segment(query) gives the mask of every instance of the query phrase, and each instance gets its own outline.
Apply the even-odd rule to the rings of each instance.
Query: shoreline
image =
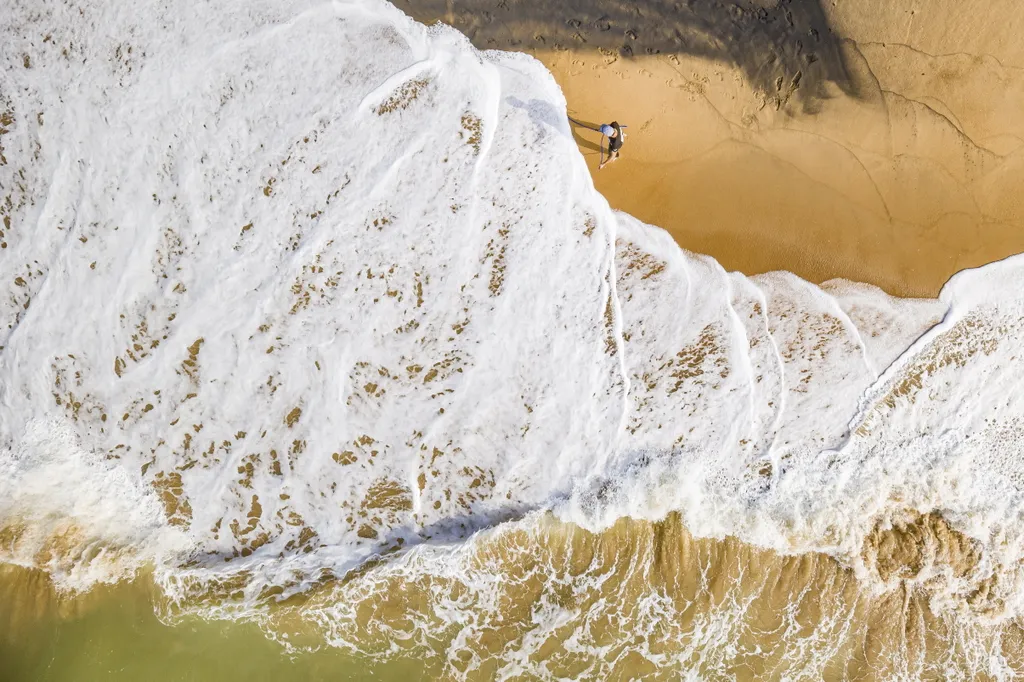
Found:
[[[570,53],[536,55],[552,72],[566,96],[571,116],[594,111],[632,123],[620,159],[598,172],[596,151],[588,147],[597,135],[576,134],[597,189],[613,207],[666,230],[682,249],[714,257],[724,268],[752,275],[783,269],[816,284],[836,278],[871,284],[900,297],[934,298],[954,274],[1024,252],[1024,223],[991,221],[984,216],[941,205],[944,198],[901,193],[908,180],[886,166],[901,163],[826,136],[819,131],[798,129],[800,118],[783,121],[784,126],[763,131],[744,130],[733,121],[721,117],[706,94],[675,86],[654,97],[648,95],[668,70],[663,59],[641,58],[637,84],[612,65],[586,69],[589,59]],[[600,101],[612,88],[622,89],[624,105],[613,111]],[[957,184],[945,189],[939,181],[936,186],[958,202]],[[839,111],[830,125],[841,127],[845,114]],[[681,110],[683,123],[663,121]],[[845,103],[829,101],[822,116]],[[873,175],[868,172],[871,162],[881,168]],[[931,184],[925,181],[921,192],[930,192]],[[692,123],[694,130],[678,130]]]
[[[232,106],[264,116],[236,136],[215,130],[222,117],[194,119],[195,140],[159,117],[117,146],[71,177],[84,191],[49,204],[71,182],[45,181],[48,216],[96,208],[90,254],[54,243],[15,286],[46,293],[8,349],[12,446],[0,458],[11,484],[4,553],[47,570],[0,567],[0,660],[16,679],[492,679],[518,677],[585,680],[696,676],[736,680],[997,677],[1024,668],[1019,534],[1012,524],[1024,475],[1011,456],[1024,401],[1014,402],[1019,269],[966,280],[945,317],[933,301],[894,301],[868,285],[819,293],[795,278],[863,281],[906,296],[930,295],[953,273],[1019,246],[1022,213],[1013,190],[1024,175],[1024,141],[935,89],[915,93],[916,79],[881,72],[892,54],[867,56],[852,42],[811,61],[803,46],[762,74],[756,61],[728,63],[753,30],[815,37],[813,24],[779,14],[797,0],[735,0],[772,6],[771,24],[736,4],[738,32],[700,56],[656,55],[644,29],[625,31],[644,56],[628,58],[609,48],[534,50],[562,85],[570,115],[592,123],[617,119],[631,127],[623,159],[598,174],[593,131],[575,137],[596,184],[588,184],[559,119],[562,98],[537,63],[527,63],[493,118],[474,114],[482,87],[436,95],[444,108],[428,112],[430,79],[404,80],[430,41],[384,43],[414,24],[380,22],[381,65],[352,49],[336,74],[352,99],[327,112],[359,108],[372,122],[314,132],[272,171],[240,231],[223,228],[216,194],[242,208],[235,190],[266,167],[235,167],[238,149],[275,146],[280,123],[302,111],[254,89]],[[125,214],[149,216],[149,193],[101,211],[109,168],[135,176],[149,158],[124,151],[168,146],[168,169],[193,167],[192,144],[172,153],[182,135],[220,159],[207,176],[185,171],[151,183],[193,213],[160,243],[117,228]],[[319,56],[377,30],[377,23],[336,22],[309,51],[309,15],[291,33],[274,29],[246,55],[308,55],[302,71],[276,58],[269,79],[286,93],[303,73],[313,87],[300,104],[336,97]],[[334,203],[325,226],[282,240],[281,216],[303,216],[314,189],[335,197],[353,181],[356,200]],[[385,175],[323,162],[359,130]],[[459,177],[411,161],[456,140]],[[58,589],[68,565],[88,576],[125,575],[120,583],[89,582],[80,594]],[[616,207],[667,231],[643,231],[620,212],[618,242],[595,188]],[[442,86],[479,72],[467,51],[448,54],[459,69],[437,71]],[[356,101],[370,77],[395,88],[372,108]],[[750,285],[709,262],[731,270],[795,272]],[[70,333],[76,318],[110,320],[90,337]],[[262,71],[245,61],[219,75],[234,83]],[[511,120],[490,157],[480,132]],[[558,18],[578,35],[611,22]],[[166,113],[176,92],[140,90]],[[68,133],[69,149],[89,147],[88,129]],[[144,569],[100,572],[136,555]],[[189,46],[154,23],[138,30]],[[685,265],[669,240],[703,256]],[[208,177],[210,212],[192,190]],[[223,41],[219,30],[199,43],[207,54]],[[134,116],[144,108],[129,97],[119,113]]]
[[[502,596],[513,608],[480,611],[488,636],[464,642],[483,662],[479,669],[451,668],[446,652],[456,632],[440,633],[424,647],[394,649],[385,658],[320,643],[314,651],[289,652],[248,619],[209,620],[186,614],[167,624],[157,617],[166,599],[146,573],[113,585],[101,584],[79,594],[60,594],[43,571],[0,564],[0,621],[9,627],[0,637],[0,652],[14,674],[56,680],[98,676],[114,680],[154,679],[239,680],[296,678],[315,680],[403,680],[447,678],[457,669],[468,680],[494,679],[504,648],[529,639],[538,603],[568,598],[581,609],[597,609],[603,616],[580,630],[602,641],[644,643],[672,659],[665,672],[684,669],[691,646],[713,647],[713,655],[691,663],[705,675],[724,672],[737,679],[783,679],[815,667],[823,679],[890,679],[908,653],[918,667],[939,669],[945,651],[960,653],[980,643],[1018,662],[1024,645],[1020,627],[1014,621],[977,633],[952,611],[931,609],[932,590],[909,580],[878,594],[837,558],[816,552],[786,555],[730,537],[718,539],[693,537],[675,512],[658,522],[622,518],[598,534],[549,518],[526,536],[514,531],[476,549],[476,556],[505,579]],[[427,596],[437,590],[473,590],[444,575],[379,572],[387,563],[349,574],[266,609],[266,627],[292,643],[323,637],[317,616],[333,602],[353,599],[360,617],[336,624],[334,634],[374,650],[411,622],[433,623],[435,605]],[[906,521],[867,539],[863,555],[884,580],[915,563],[918,534],[930,536],[951,568],[971,563],[958,537],[938,514]],[[660,671],[635,654],[601,662],[551,632],[551,640],[533,655],[562,676],[579,670],[604,671],[626,678]],[[599,581],[570,598],[555,584],[547,588],[522,578],[536,574],[572,576],[585,567],[584,574],[616,577],[607,585]],[[640,635],[630,624],[644,617],[643,604],[656,596],[675,617],[654,632]],[[700,613],[715,618],[728,635],[708,643]],[[794,653],[817,643],[819,657],[795,658]],[[738,650],[719,648],[733,638],[744,645]],[[624,614],[621,623],[609,617],[612,613]],[[637,566],[627,557],[643,557]]]
[[[1024,207],[1016,189],[1024,180],[1024,125],[1009,104],[988,109],[975,105],[985,91],[978,81],[1001,83],[1010,102],[1024,106],[1023,50],[1001,40],[997,59],[968,54],[926,55],[910,45],[917,37],[932,50],[935,36],[913,22],[903,25],[897,11],[886,28],[871,19],[872,0],[860,0],[851,8],[799,10],[782,3],[758,2],[768,10],[742,9],[716,25],[715,3],[692,3],[670,15],[652,16],[648,7],[624,15],[584,2],[554,9],[518,3],[495,11],[473,1],[398,0],[397,6],[422,24],[442,21],[465,33],[477,47],[530,53],[549,69],[565,94],[569,116],[596,124],[616,119],[630,127],[620,160],[597,172],[597,134],[572,126],[598,191],[617,209],[668,231],[682,249],[714,257],[725,269],[752,275],[783,269],[816,284],[836,278],[872,284],[895,296],[934,298],[953,274],[1024,252]],[[966,53],[987,48],[984,31],[951,30],[947,42]],[[675,42],[666,38],[673,21],[689,11],[702,13],[704,35],[679,18]],[[905,34],[902,42],[885,43],[886,31]],[[940,12],[930,10],[928,20],[941,21]],[[789,28],[774,14],[786,11]]]

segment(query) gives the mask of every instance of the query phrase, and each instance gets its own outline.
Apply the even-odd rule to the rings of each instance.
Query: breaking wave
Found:
[[[453,29],[421,27],[384,2],[261,2],[197,8],[191,20],[162,5],[128,17],[114,3],[88,2],[71,9],[15,7],[3,25],[2,149],[3,289],[0,313],[0,560],[45,568],[61,586],[79,590],[151,566],[168,599],[165,612],[256,619],[290,647],[341,646],[374,657],[419,655],[442,676],[507,679],[674,671],[700,677],[947,676],[1002,675],[1019,667],[1024,464],[1019,390],[1023,260],[1012,259],[954,276],[937,300],[897,300],[870,286],[835,280],[817,287],[784,272],[748,278],[678,248],[666,233],[611,210],[595,189],[570,134],[562,94],[546,69],[525,55],[477,51]]]

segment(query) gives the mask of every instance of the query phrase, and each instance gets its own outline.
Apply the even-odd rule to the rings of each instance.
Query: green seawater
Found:
[[[338,649],[327,648],[311,653],[289,654],[281,645],[266,638],[256,624],[186,618],[168,626],[155,615],[156,591],[146,580],[99,586],[82,595],[60,595],[43,572],[0,565],[0,682],[122,682],[189,682],[362,680],[411,682],[427,678],[414,661],[392,661],[383,666],[357,659]]]

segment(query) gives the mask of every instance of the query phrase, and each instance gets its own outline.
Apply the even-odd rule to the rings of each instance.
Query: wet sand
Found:
[[[1011,38],[1024,13],[1009,4],[940,2],[896,8],[874,0],[838,4],[794,1],[656,3],[562,3],[399,0],[398,6],[422,22],[445,21],[466,33],[478,47],[528,51],[547,65],[565,92],[570,115],[585,123],[620,122],[629,126],[621,159],[597,173],[599,134],[578,126],[573,129],[599,189],[613,207],[668,230],[683,248],[714,256],[725,268],[751,274],[782,269],[818,283],[836,277],[871,283],[900,296],[934,296],[952,274],[1024,251],[1024,205],[1018,191],[1024,172],[1024,47]]]
[[[820,8],[816,2],[746,2],[720,15],[724,3],[691,2],[667,16],[655,4],[420,1],[395,3],[421,21],[445,20],[468,33],[480,47],[531,51],[549,67],[564,90],[572,116],[592,124],[616,119],[630,126],[622,159],[597,173],[597,133],[575,130],[598,188],[613,206],[668,230],[682,247],[715,256],[725,267],[752,274],[781,268],[818,282],[837,277],[870,282],[898,295],[933,296],[954,272],[1024,250],[1024,208],[1019,191],[1024,172],[1024,54],[1019,42],[1024,13],[1008,0],[898,4],[864,0]],[[732,540],[694,540],[675,516],[659,525],[625,520],[598,536],[556,524],[537,537],[490,547],[483,559],[509,589],[494,618],[490,639],[465,643],[467,648],[493,657],[532,632],[534,606],[549,602],[591,617],[593,635],[614,662],[599,675],[580,674],[591,663],[566,646],[571,630],[552,632],[543,652],[552,672],[587,679],[678,678],[678,671],[655,671],[636,651],[641,648],[680,661],[711,679],[779,679],[804,674],[816,679],[944,679],[943,663],[998,653],[1016,670],[1024,669],[1024,638],[1015,620],[984,628],[930,608],[931,592],[914,585],[924,545],[955,548],[941,555],[959,573],[975,566],[956,538],[944,546],[942,522],[916,522],[869,547],[877,577],[897,585],[875,596],[845,567],[822,554],[785,557]],[[394,660],[378,671],[333,649],[289,659],[253,625],[186,619],[167,627],[153,615],[163,599],[146,580],[97,589],[82,597],[60,597],[40,572],[0,566],[0,657],[3,679],[248,679],[430,679],[443,659],[446,634],[440,632],[435,655]],[[282,612],[289,623],[326,604],[359,596],[361,621],[351,624],[361,641],[386,645],[389,626],[401,631],[433,585],[341,580]],[[597,592],[587,592],[576,579],[587,571],[612,577]],[[723,631],[731,650],[711,648],[701,633]],[[690,11],[697,19],[674,25],[672,18]],[[632,628],[653,624],[641,639]],[[493,664],[474,678],[489,680]],[[977,609],[987,608],[982,584]]]

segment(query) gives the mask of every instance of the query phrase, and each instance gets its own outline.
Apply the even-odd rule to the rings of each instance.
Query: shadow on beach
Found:
[[[832,82],[848,95],[857,96],[840,48],[840,38],[829,25],[819,0],[577,0],[554,2],[545,0],[393,0],[397,6],[421,23],[430,24],[441,21],[461,30],[479,49],[500,49],[533,52],[566,50],[599,52],[608,59],[626,59],[649,55],[690,55],[739,66],[751,86],[782,105],[791,100],[799,103],[805,114],[817,111],[816,103],[827,97],[826,83]]]

